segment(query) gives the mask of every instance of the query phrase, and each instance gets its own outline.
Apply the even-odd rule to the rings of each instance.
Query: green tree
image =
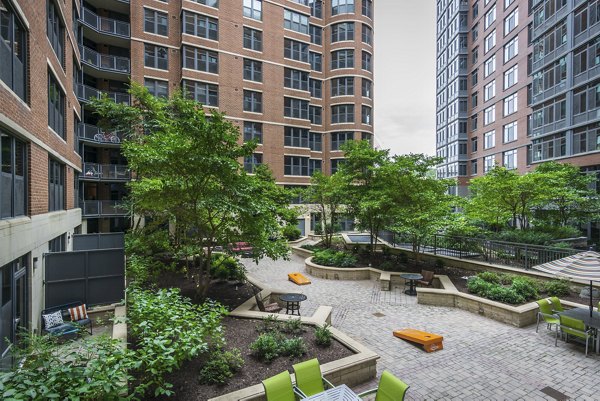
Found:
[[[250,243],[253,248],[253,257],[257,260],[265,256],[276,258],[287,255],[288,249],[281,233],[284,222],[290,219],[289,199],[284,189],[277,186],[267,167],[258,168],[254,175],[245,174],[239,160],[251,155],[256,147],[256,142],[239,144],[239,129],[217,111],[212,111],[210,117],[206,116],[200,104],[176,92],[171,99],[154,98],[144,87],[133,83],[130,90],[133,99],[132,106],[117,104],[105,98],[94,102],[95,111],[101,118],[101,122],[107,129],[116,129],[126,135],[121,148],[136,178],[129,183],[131,204],[135,213],[174,222],[176,227],[175,243],[187,265],[188,277],[194,281],[198,296],[205,297],[210,284],[211,253],[214,247],[242,241]]]

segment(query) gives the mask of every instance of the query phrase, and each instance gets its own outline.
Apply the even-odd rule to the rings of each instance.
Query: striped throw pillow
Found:
[[[76,307],[70,308],[68,310],[72,321],[77,321],[85,319],[89,318],[88,317],[86,308],[86,304],[82,304],[82,305]]]

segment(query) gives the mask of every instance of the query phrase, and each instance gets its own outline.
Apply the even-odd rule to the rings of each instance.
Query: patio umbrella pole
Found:
[[[593,313],[593,291],[592,280],[590,280],[590,317],[592,317]]]

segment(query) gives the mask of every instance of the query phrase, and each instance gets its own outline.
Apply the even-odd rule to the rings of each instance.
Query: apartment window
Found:
[[[214,8],[218,8],[219,0],[191,0],[197,3],[209,6]],[[161,0],[159,1],[168,2],[168,0],[167,0]]]
[[[307,176],[309,175],[308,167],[309,161],[309,157],[295,156],[284,156],[284,175]]]
[[[322,134],[318,133],[310,132],[309,137],[309,146],[312,151],[322,151]]]
[[[600,15],[598,14],[598,10],[599,6],[598,1],[591,1],[585,3],[587,4],[575,12],[574,21],[574,34],[575,36],[589,29],[593,26],[600,22]]]
[[[243,47],[249,49],[257,51],[262,51],[262,31],[246,27],[244,27],[243,38]]]
[[[218,20],[214,18],[194,13],[187,11],[183,11],[183,33],[200,37],[213,40],[218,40]],[[244,28],[244,46],[245,48],[246,32],[246,28]]]
[[[518,8],[517,8],[507,16],[504,21],[504,33],[505,37],[507,35],[515,29],[518,25]]]
[[[308,148],[309,146],[309,130],[301,128],[295,127],[284,127],[284,146]]]
[[[493,23],[496,19],[496,6],[494,5],[485,15],[484,29],[488,29]]]
[[[331,149],[332,151],[341,150],[342,145],[346,142],[354,139],[354,133],[352,132],[335,132],[331,133]]]
[[[372,99],[372,81],[369,80],[365,78],[362,78],[362,89],[361,87],[362,96],[365,97]]]
[[[372,45],[372,37],[373,35],[372,30],[368,25],[364,24],[362,24],[362,42],[368,44],[368,45]]]
[[[53,252],[64,252],[66,249],[66,234],[62,234],[54,238],[48,242],[48,252],[52,253]]]
[[[504,88],[505,90],[511,87],[517,83],[518,81],[518,64],[515,64],[515,65],[506,71],[505,70],[504,77]]]
[[[506,143],[511,142],[517,140],[518,136],[518,125],[517,121],[515,121],[505,125],[503,128],[503,142]]]
[[[533,18],[534,28],[536,28],[552,17],[560,10],[565,6],[566,6],[567,0],[547,0],[543,1],[536,1],[536,8],[533,13]],[[538,8],[537,5],[540,5]]]
[[[492,81],[484,86],[484,101],[486,102],[494,97],[496,92],[495,89],[496,89],[495,80]]]
[[[27,177],[27,152],[25,143],[9,135],[4,131],[0,130],[0,219],[25,215],[27,207],[27,190],[28,186]]]
[[[504,7],[505,9],[509,7],[515,0],[504,0]]]
[[[372,108],[368,106],[362,105],[361,108],[361,122],[364,124],[371,125],[372,123],[371,112],[372,114]]]
[[[64,68],[64,47],[65,27],[60,16],[59,8],[53,0],[47,0],[47,36],[56,55],[60,63]],[[2,10],[2,23],[1,27],[3,38],[6,34],[4,32],[8,27],[5,21],[4,10]]]
[[[515,36],[511,41],[504,46],[504,61],[505,63],[515,57],[518,53],[518,36]]]
[[[484,110],[484,125],[488,125],[495,122],[495,105],[492,105]]]
[[[574,90],[573,95],[573,114],[577,115],[594,110],[600,108],[600,82],[596,81],[589,84]]]
[[[188,46],[183,46],[183,67],[200,71],[218,74],[218,53],[209,50]]]
[[[296,41],[295,40],[284,38],[284,57],[286,58],[295,60],[303,62],[308,62],[309,45],[305,43]]]
[[[246,142],[250,141],[255,140],[259,143],[263,143],[263,127],[262,123],[244,121],[243,133],[244,141]]]
[[[484,43],[484,54],[490,51],[496,44],[496,30],[494,30],[485,38]]]
[[[284,116],[286,117],[300,119],[309,119],[308,115],[309,103],[307,100],[300,99],[287,97],[284,97]]]
[[[354,77],[341,77],[339,78],[335,78],[331,80],[331,97],[340,96],[354,96]]]
[[[369,53],[365,51],[363,51],[362,54],[362,68],[363,70],[372,71],[372,55]]]
[[[19,19],[5,0],[0,0],[0,54],[2,61],[0,64],[0,79],[16,94],[22,99],[26,101],[27,74],[28,70],[27,63],[27,32]]]
[[[564,95],[547,102],[540,106],[536,106],[533,111],[532,118],[532,125],[534,129],[566,119],[566,99]],[[574,109],[578,106],[575,104]]]
[[[48,211],[64,210],[65,208],[64,196],[65,184],[65,166],[54,159],[49,159],[49,170]]]
[[[309,73],[304,71],[297,70],[289,68],[284,68],[284,87],[289,88],[305,91],[308,91]]]
[[[284,9],[284,28],[292,30],[300,33],[307,34],[309,33],[308,22],[308,16],[286,9]]]
[[[311,69],[318,72],[322,72],[322,55],[319,53],[311,52],[309,53],[309,57],[311,68]]]
[[[471,78],[472,84],[473,86],[477,85],[478,81],[478,69],[475,69],[471,74]]]
[[[337,105],[331,106],[331,124],[342,123],[354,123],[354,104],[343,104],[341,105]]]
[[[536,162],[564,156],[566,155],[566,140],[565,133],[558,134],[547,136],[540,139],[534,139],[532,142],[532,161]]]
[[[309,0],[308,3],[310,4],[308,4],[311,10],[311,16],[321,19],[322,17],[322,12],[323,4],[322,0]]]
[[[518,168],[517,167],[517,150],[515,149],[513,150],[507,151],[503,153],[503,166],[508,169],[510,170]]]
[[[567,29],[566,20],[564,20],[536,39],[533,45],[533,62],[536,62],[544,58],[544,56],[550,54],[567,43]],[[575,60],[578,58],[575,55]]]
[[[506,116],[516,112],[518,107],[517,102],[517,93],[514,93],[504,99],[504,116]]]
[[[373,143],[373,135],[371,134],[366,132],[362,132],[361,135],[361,140],[369,142],[369,143],[372,147]]]
[[[479,11],[478,2],[475,2],[472,7],[472,19],[474,20],[478,17],[479,13]]]
[[[471,140],[471,152],[473,153],[477,152],[478,148],[478,138],[476,137],[472,137]]]
[[[311,97],[316,98],[322,98],[322,81],[320,80],[310,78],[309,81],[309,88],[311,95]]]
[[[148,9],[144,9],[144,31],[146,32],[164,36],[168,36],[168,14],[154,10]]]
[[[347,49],[343,50],[333,51],[331,54],[332,58],[331,67],[332,70],[336,69],[345,68],[354,68],[354,50]]]
[[[152,45],[150,44],[145,44],[145,48],[144,65],[147,67],[155,68],[164,70],[168,70],[168,51],[166,47]]]
[[[309,119],[312,125],[322,125],[322,110],[321,106],[309,106]]]
[[[331,28],[331,43],[342,41],[354,41],[354,22],[343,22],[341,23],[333,24]]]
[[[491,132],[484,133],[484,149],[489,149],[494,147],[495,145],[495,131],[489,131]]]
[[[65,124],[66,120],[65,109],[65,95],[57,81],[49,70],[48,72],[48,126],[61,137],[65,139]]]
[[[335,174],[339,169],[344,162],[345,162],[345,159],[330,159],[331,170],[331,174]]]
[[[331,0],[331,15],[333,16],[338,14],[349,13],[355,13],[354,0]]]
[[[318,159],[309,159],[309,175],[311,175],[311,176],[316,172],[321,172],[322,170],[322,160]]]
[[[493,56],[486,60],[484,64],[484,78],[488,77],[490,75],[495,72],[496,68],[496,57],[494,54]]]
[[[472,37],[472,42],[475,42],[478,38],[479,30],[479,23],[476,23],[473,27],[471,31]]]
[[[156,97],[160,97],[167,98],[168,96],[168,81],[164,81],[160,80],[145,78],[144,81],[144,85],[148,90],[150,94]]]
[[[533,80],[532,93],[534,96],[562,84],[566,81],[567,69],[566,57],[562,57],[562,58],[551,64],[542,70],[537,72],[533,76]]]
[[[472,62],[473,66],[474,65],[477,63],[478,59],[478,52],[479,46],[473,48],[471,52]]]
[[[494,168],[495,162],[495,156],[493,155],[488,156],[484,157],[484,173],[486,173]]]
[[[249,112],[262,113],[262,93],[260,92],[252,91],[248,90],[244,90],[243,110]]]
[[[258,20],[262,20],[262,0],[243,0],[243,15],[246,17]]]
[[[183,85],[186,95],[195,100],[201,103],[206,106],[218,107],[218,86],[213,84],[206,83],[188,80],[184,80]]]
[[[244,59],[244,67],[243,76],[245,80],[255,81],[258,82],[262,82],[262,62],[256,60],[248,59]]]
[[[372,18],[373,0],[362,0],[362,15]]]
[[[255,170],[258,166],[262,164],[263,156],[262,154],[258,153],[254,153],[250,156],[245,156],[244,159],[244,169],[246,172],[251,174],[255,172]]]
[[[318,26],[310,24],[312,25],[309,26],[310,38],[311,43],[318,45],[322,45],[322,28]]]
[[[478,160],[472,160],[471,163],[471,175],[475,175],[478,174]]]

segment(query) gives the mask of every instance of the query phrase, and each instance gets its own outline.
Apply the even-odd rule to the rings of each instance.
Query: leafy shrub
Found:
[[[495,284],[499,284],[500,282],[500,278],[498,274],[494,272],[481,272],[477,274],[477,277],[489,283]]]
[[[315,336],[317,345],[323,346],[327,346],[331,345],[332,338],[332,334],[330,330],[330,326],[327,323],[322,326],[317,326],[315,329]]]
[[[379,266],[379,269],[386,271],[394,271],[395,267],[395,265],[392,261],[388,260],[384,260]]]
[[[126,274],[130,285],[147,286],[156,281],[159,272],[164,266],[162,263],[150,256],[135,255],[127,256],[126,267]]]
[[[283,322],[283,326],[282,330],[287,333],[293,334],[297,334],[302,332],[303,331],[302,322],[300,319],[290,319]]]
[[[245,278],[245,269],[235,257],[220,253],[213,253],[211,256],[211,262],[210,277],[222,280],[230,280],[243,281]]]
[[[199,376],[200,382],[204,384],[217,384],[221,385],[226,384],[233,375],[242,368],[244,361],[240,349],[234,348],[230,351],[223,352],[219,349],[211,354],[210,358],[201,370]]]
[[[525,298],[517,292],[514,288],[510,287],[505,287],[498,285],[492,285],[487,292],[486,297],[491,300],[502,302],[510,304],[519,304],[525,302]]]
[[[356,265],[357,259],[354,255],[342,251],[324,250],[319,251],[315,251],[313,258],[313,262],[317,264],[325,266],[346,267],[352,267]]]
[[[301,236],[301,230],[297,227],[289,224],[284,227],[282,232],[285,238],[289,241],[294,241],[300,238]]]
[[[570,283],[568,280],[560,279],[556,279],[545,282],[543,290],[550,296],[562,297],[566,296],[570,294]]]
[[[538,288],[538,284],[535,280],[525,277],[516,277],[513,281],[510,288],[514,290],[519,295],[525,299],[523,300],[529,300],[534,299],[539,297]]]
[[[267,333],[278,332],[281,328],[281,321],[279,321],[277,315],[271,314],[265,318],[260,321],[256,328],[259,333]]]
[[[492,233],[493,239],[497,240],[524,244],[547,245],[554,239],[552,235],[547,233],[537,231],[529,230],[508,230],[493,234]]]
[[[505,273],[499,275],[500,281],[501,284],[506,285],[511,285],[514,279],[520,276],[514,275],[516,274]]]
[[[132,230],[125,235],[125,249],[127,255],[140,255],[151,256],[171,250],[169,234],[168,229],[165,229],[153,227],[146,227],[136,230]]]
[[[539,281],[527,277],[509,274],[504,275],[499,275],[495,273],[485,272],[478,274],[476,278],[468,281],[467,285],[469,292],[496,301],[512,304],[518,304],[539,297]]]
[[[301,245],[300,248],[305,249],[311,251],[319,250],[322,249],[319,245],[311,244],[304,244],[306,245]]]
[[[469,292],[483,297],[487,297],[487,295],[491,288],[495,286],[495,285],[484,280],[478,277],[475,277],[467,282],[467,285]]]
[[[443,269],[445,266],[445,262],[444,260],[440,258],[436,258],[435,261],[435,267],[438,269]]]
[[[301,337],[296,337],[289,339],[284,339],[280,344],[280,351],[281,355],[292,357],[300,357],[307,353],[307,349],[306,345]]]
[[[273,360],[279,356],[280,351],[281,335],[278,333],[264,333],[259,335],[257,339],[252,343],[250,345],[250,350],[260,359],[268,363],[269,363]]]

